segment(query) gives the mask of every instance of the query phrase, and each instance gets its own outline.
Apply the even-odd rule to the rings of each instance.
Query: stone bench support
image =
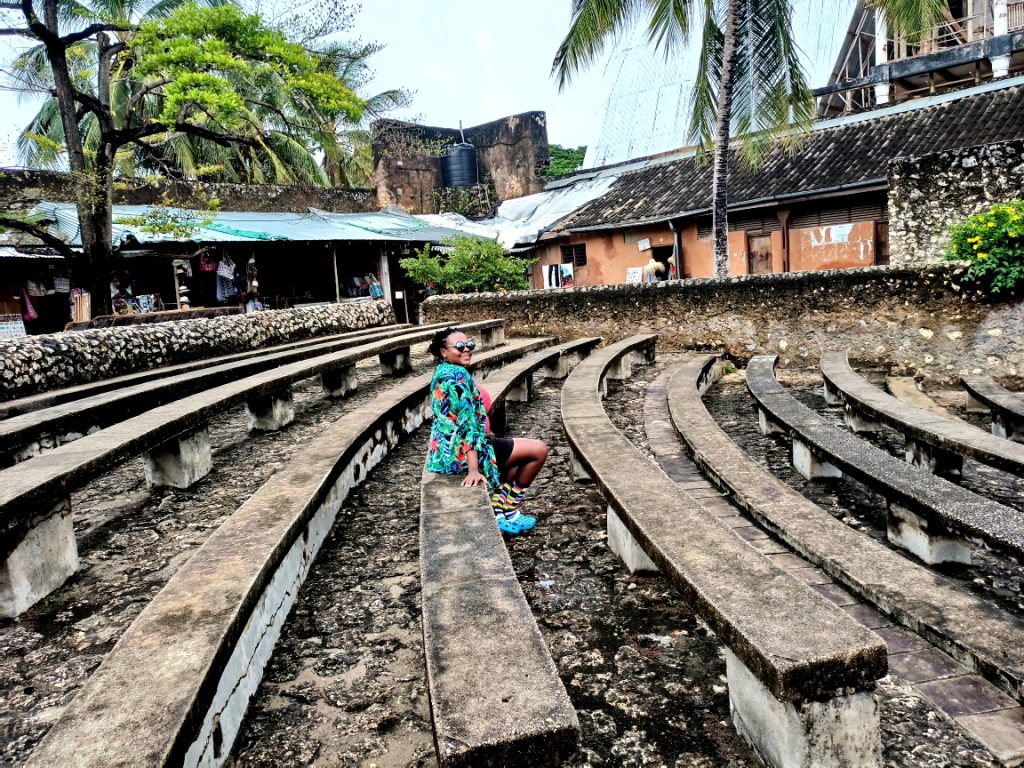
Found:
[[[843,473],[840,469],[833,464],[817,457],[804,442],[794,437],[792,441],[792,463],[797,472],[807,480],[841,478]]]
[[[966,393],[966,411],[969,413],[986,413],[990,411],[990,408],[988,404],[974,396],[971,392],[967,391]]]
[[[406,346],[380,353],[379,358],[381,371],[381,375],[386,376],[396,376],[401,375],[412,370],[411,356],[410,347]]]
[[[758,408],[758,427],[761,434],[765,436],[776,434],[786,434],[786,430],[776,422],[770,418],[763,408]]]
[[[578,455],[570,448],[568,453],[570,468],[570,473],[573,480],[577,482],[591,482],[592,478],[579,459]]]
[[[191,432],[173,438],[143,454],[147,487],[163,487],[188,488],[212,471],[212,454],[208,426],[204,424]]]
[[[482,329],[479,334],[481,346],[486,349],[492,348],[505,343],[505,330],[503,325],[499,325],[490,328]]]
[[[561,356],[556,360],[544,367],[545,376],[555,379],[564,379],[575,366],[583,359],[583,355],[576,353],[569,353]]]
[[[644,551],[613,508],[610,505],[607,509],[607,539],[609,548],[620,558],[631,573],[643,572],[650,573],[657,573],[659,569]]]
[[[823,397],[826,403],[830,405],[838,405],[844,402],[841,391],[836,388],[829,382],[826,379],[823,383]]]
[[[291,423],[294,419],[294,410],[292,390],[290,386],[287,389],[269,394],[255,396],[246,401],[246,412],[249,431],[271,432],[281,429]]]
[[[725,648],[726,674],[733,720],[739,734],[747,740],[769,765],[805,768],[824,766],[878,766],[882,765],[878,701],[872,693],[864,692],[835,696],[824,701],[781,701],[770,692],[730,649]]]
[[[881,424],[859,413],[848,403],[844,406],[844,424],[855,433],[875,433],[881,431]]]
[[[972,564],[971,547],[965,539],[952,533],[936,519],[923,516],[890,500],[887,505],[887,535],[890,542],[909,551],[927,564],[931,565],[948,562],[954,562],[968,565]]]
[[[1024,422],[1020,421],[1007,415],[993,412],[991,424],[991,431],[993,435],[1001,438],[1010,440],[1017,443],[1024,443]]]
[[[348,365],[335,369],[321,372],[321,384],[323,392],[329,397],[336,398],[341,398],[355,391],[358,387],[358,376],[354,365]]]
[[[5,535],[21,539],[5,546],[6,553],[0,566],[0,616],[10,618],[18,615],[61,585],[70,576],[78,570],[79,561],[73,527],[70,499],[64,498],[45,512],[29,520],[23,529]]]
[[[934,474],[955,475],[961,475],[963,468],[963,457],[959,455],[911,438],[907,436],[905,444],[905,457],[907,462],[915,466],[921,467]]]

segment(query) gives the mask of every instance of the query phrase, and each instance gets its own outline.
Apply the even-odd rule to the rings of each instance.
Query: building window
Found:
[[[642,232],[639,230],[629,230],[623,233],[624,242],[628,244],[640,242]]]
[[[562,263],[572,263],[576,267],[581,267],[586,266],[587,262],[586,247],[585,243],[566,245],[561,246]]]

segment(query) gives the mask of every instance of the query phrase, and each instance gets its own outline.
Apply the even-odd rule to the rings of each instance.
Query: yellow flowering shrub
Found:
[[[949,259],[964,260],[970,262],[966,278],[992,294],[997,294],[1003,291],[1013,291],[1024,284],[1024,200],[1014,199],[1007,202],[994,204],[989,210],[972,215],[964,221],[950,227],[951,242],[947,255]]]

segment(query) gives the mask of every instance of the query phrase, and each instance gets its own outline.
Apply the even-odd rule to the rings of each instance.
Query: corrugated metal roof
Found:
[[[199,243],[273,241],[365,241],[438,242],[463,234],[454,229],[433,226],[397,209],[366,213],[344,214],[311,209],[308,213],[219,211],[211,213],[172,208],[167,210],[180,212],[183,217],[193,216],[200,220],[213,217],[208,224],[198,227],[188,241]],[[179,237],[149,233],[127,220],[142,215],[155,207],[139,205],[115,205],[113,213],[113,242],[118,245],[133,241],[143,244],[180,241]],[[73,204],[45,202],[38,205],[35,211],[54,221],[49,230],[75,247],[81,243],[77,213]]]
[[[30,253],[21,251],[16,248],[8,246],[0,246],[0,259],[11,258],[37,259],[58,260],[63,260],[64,256],[57,254],[35,253]]]

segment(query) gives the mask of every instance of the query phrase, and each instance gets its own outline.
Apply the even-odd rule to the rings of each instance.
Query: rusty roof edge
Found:
[[[803,200],[849,191],[865,191],[882,190],[887,187],[887,179],[883,177],[878,179],[871,179],[794,193],[750,199],[729,204],[729,211],[740,211],[773,203],[784,202],[799,202]],[[570,227],[560,232],[549,232],[553,235],[588,232],[661,223],[666,223],[670,221],[710,213],[712,207],[702,207],[649,218],[581,227]]]

